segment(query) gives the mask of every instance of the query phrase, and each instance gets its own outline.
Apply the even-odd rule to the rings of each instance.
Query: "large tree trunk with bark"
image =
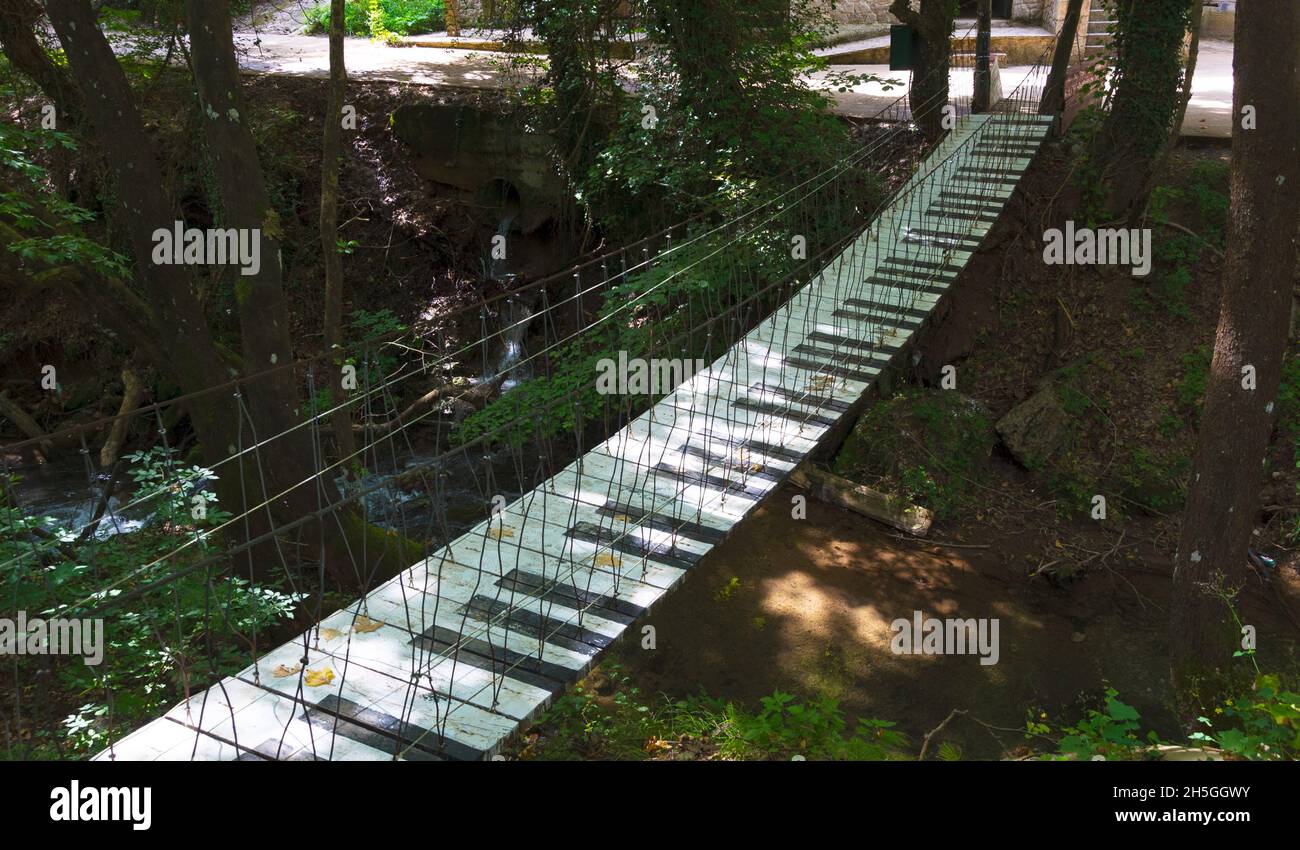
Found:
[[[1183,693],[1228,660],[1235,646],[1221,592],[1248,582],[1247,551],[1257,519],[1264,460],[1273,425],[1287,337],[1292,274],[1297,260],[1297,227],[1300,220],[1300,74],[1297,46],[1300,42],[1300,6],[1290,3],[1271,6],[1254,0],[1239,6],[1236,22],[1234,69],[1235,80],[1230,219],[1224,288],[1199,437],[1176,558],[1170,632],[1175,682]],[[1258,129],[1242,128],[1242,110],[1249,105],[1256,111]]]
[[[41,7],[33,0],[0,0],[0,42],[6,55],[17,70],[32,79],[52,102],[60,125],[66,127],[76,122],[82,113],[81,97],[68,73],[52,61],[36,37],[37,27],[43,13]]]
[[[86,0],[47,0],[47,12],[64,51],[97,146],[104,153],[114,183],[120,220],[129,238],[146,298],[155,316],[155,341],[168,357],[160,364],[186,393],[224,383],[229,378],[194,291],[192,277],[184,266],[153,263],[153,231],[170,225],[180,217],[166,195],[157,152],[151,138],[145,132],[128,83]],[[208,465],[220,461],[238,433],[238,420],[227,399],[210,393],[190,399],[188,404]],[[238,496],[237,483],[223,480],[218,491],[223,500]]]
[[[260,469],[273,518],[298,519],[339,500],[332,476],[317,474],[310,429],[300,426],[300,399],[295,372],[288,368],[274,369],[292,362],[293,351],[280,261],[282,226],[267,190],[247,116],[234,49],[229,0],[187,0],[187,19],[194,75],[200,102],[207,152],[219,194],[217,217],[222,226],[260,232],[261,264],[254,274],[242,268],[235,288],[243,357],[247,372],[256,376],[242,384],[251,433],[260,444]],[[326,542],[327,569],[336,583],[348,588],[355,580],[343,546],[332,546],[337,523],[325,520],[321,530]]]
[[[290,364],[291,352],[279,262],[279,223],[268,199],[239,97],[239,82],[234,60],[228,3],[193,4],[192,45],[214,175],[220,191],[219,214],[226,226],[262,230],[262,267],[258,275],[236,277],[236,287],[243,344],[243,365],[250,377],[236,390],[211,391],[229,382],[234,374],[212,336],[187,266],[153,262],[155,229],[170,229],[181,217],[169,198],[159,164],[161,159],[141,120],[131,88],[87,0],[47,0],[47,13],[64,50],[82,101],[87,128],[111,171],[119,220],[129,239],[152,322],[149,350],[164,353],[159,364],[188,397],[185,404],[208,466],[214,466],[260,440],[265,442],[241,464],[225,465],[215,485],[221,507],[235,513],[259,506],[267,497],[289,491],[234,525],[231,532],[245,539],[258,538],[283,521],[300,518],[338,498],[331,478],[316,475],[309,431],[303,427],[288,437],[276,436],[297,422],[298,391]],[[330,564],[335,584],[346,589],[358,584],[350,564],[335,557]],[[263,549],[270,557],[246,556],[264,572],[276,568],[277,546]],[[366,533],[348,518],[326,526],[355,537]],[[303,539],[316,539],[303,528]]]
[[[347,82],[344,49],[344,0],[331,0],[330,41],[330,76],[323,136],[322,176],[320,214],[320,237],[325,268],[324,340],[329,356],[326,362],[326,377],[330,381],[332,405],[338,408],[331,416],[332,429],[339,457],[350,467],[352,461],[347,460],[356,451],[349,411],[341,406],[346,400],[346,393],[342,388],[341,362],[344,344],[342,313],[344,300],[344,288],[342,256],[338,248],[338,216],[340,163],[342,151],[342,112]]]
[[[944,110],[949,104],[949,76],[954,5],[948,0],[919,0],[918,9],[912,9],[911,0],[894,0],[888,10],[900,21],[914,28],[919,36],[919,46],[912,72],[912,85],[909,91],[909,102],[914,120],[929,140],[938,140],[946,131],[944,124]]]

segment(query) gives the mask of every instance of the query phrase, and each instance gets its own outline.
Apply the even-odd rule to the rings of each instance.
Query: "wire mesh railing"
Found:
[[[359,447],[352,458],[327,459],[327,411],[307,416],[295,428],[309,437],[315,467],[302,481],[252,481],[284,435],[260,435],[244,399],[251,377],[226,387],[241,422],[229,470],[256,495],[214,524],[185,522],[191,491],[163,491],[172,542],[115,582],[68,585],[94,589],[63,608],[100,617],[125,608],[157,608],[144,630],[168,648],[184,693],[229,673],[233,660],[250,660],[256,681],[261,648],[284,637],[239,591],[270,578],[315,625],[299,637],[305,651],[318,644],[330,607],[326,559],[338,556],[355,579],[357,601],[342,611],[355,618],[368,616],[366,593],[394,573],[413,595],[412,622],[451,623],[453,635],[435,646],[411,642],[411,689],[434,695],[435,720],[418,738],[394,746],[393,755],[409,753],[427,735],[444,736],[451,713],[497,699],[508,679],[531,662],[520,641],[534,642],[539,659],[549,640],[594,616],[597,577],[609,578],[613,592],[646,574],[611,566],[627,548],[686,546],[680,529],[701,523],[717,498],[749,499],[754,481],[771,482],[773,460],[749,461],[773,436],[770,423],[754,416],[755,405],[798,431],[825,418],[816,404],[827,382],[850,382],[864,364],[889,359],[901,316],[916,312],[917,296],[931,280],[948,277],[955,252],[974,250],[976,229],[996,213],[1008,185],[997,173],[1030,153],[1026,117],[1036,111],[1042,75],[1033,70],[991,115],[940,142],[923,169],[876,210],[860,198],[861,175],[887,136],[731,222],[670,229],[632,251],[609,252],[568,271],[573,286],[538,285],[533,314],[488,331],[489,306],[505,306],[524,295],[513,291],[477,305],[482,330],[478,340],[417,346],[418,366],[385,360],[374,347],[362,350],[361,387],[347,406],[360,412]],[[396,394],[402,381],[444,369],[514,331],[522,341],[522,362],[556,392],[487,424],[470,439],[456,440],[453,412],[437,404],[408,418]],[[592,547],[578,555],[543,503],[540,535],[525,552],[531,506],[517,499],[564,473],[613,502],[641,489],[647,497],[628,510],[598,514]],[[638,360],[720,359],[686,391],[671,387],[592,398],[589,382],[564,384],[565,374],[591,377],[590,356],[616,350]],[[633,457],[608,443],[670,395],[676,398],[672,423],[632,441],[641,447]],[[815,352],[785,385],[784,367],[744,355],[745,339],[764,321],[765,344],[779,356],[810,345]],[[276,486],[313,489],[317,508],[290,519],[275,515]],[[26,536],[27,551],[9,560],[46,569],[65,543]],[[473,688],[458,683],[458,669],[480,669],[462,658],[485,642],[491,675]],[[458,602],[452,615],[440,590],[453,579],[472,583],[472,602],[489,589],[480,609]],[[339,483],[350,460],[370,469],[401,469],[405,489],[391,476]],[[477,536],[478,563],[465,563],[445,546],[468,528]],[[508,580],[505,565],[536,556],[538,570],[527,586]],[[302,378],[312,396],[337,364],[308,365]],[[178,589],[208,600],[198,621],[181,613]],[[595,448],[608,458],[605,473],[586,479],[580,460]],[[181,650],[161,632],[172,624],[204,635]],[[827,324],[855,345],[822,350],[817,336]],[[579,499],[560,501],[561,519],[588,515]],[[170,438],[161,407],[151,410],[164,450]],[[521,632],[517,614],[536,612],[545,625]],[[96,683],[110,705],[120,670]],[[805,249],[775,262],[794,236],[807,238]],[[712,478],[725,483],[721,498],[698,484]],[[421,457],[417,425],[437,449]],[[561,373],[575,358],[586,363],[586,372]],[[555,602],[556,591],[575,588],[564,606]],[[770,263],[768,274],[754,276],[750,263]],[[506,516],[519,520],[512,539],[506,532]],[[297,696],[308,684],[299,670]],[[853,303],[853,322],[841,309]]]

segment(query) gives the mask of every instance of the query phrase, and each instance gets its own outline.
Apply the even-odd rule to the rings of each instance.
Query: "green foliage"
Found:
[[[1190,22],[1189,4],[1184,0],[1147,0],[1140,4],[1107,0],[1113,61],[1108,79],[1107,97],[1111,111],[1107,124],[1114,130],[1109,134],[1122,133],[1129,149],[1143,156],[1155,156],[1164,144],[1178,106],[1183,70],[1182,44]]]
[[[1175,397],[1184,414],[1199,420],[1200,410],[1204,400],[1206,385],[1213,354],[1211,345],[1200,345],[1182,357],[1181,361],[1184,368],[1183,376],[1175,387]]]
[[[1197,720],[1211,731],[1192,733],[1191,739],[1216,745],[1226,753],[1239,758],[1256,761],[1300,760],[1300,693],[1284,687],[1277,675],[1260,675],[1252,692],[1226,701],[1213,712],[1213,717],[1200,716]]]
[[[1043,756],[1045,760],[1062,759],[1089,760],[1099,756],[1107,760],[1124,760],[1148,757],[1148,748],[1159,741],[1154,732],[1147,734],[1145,741],[1140,736],[1140,716],[1136,709],[1118,699],[1118,691],[1107,687],[1101,708],[1090,708],[1077,723],[1054,730],[1048,723],[1030,718],[1026,725],[1027,736],[1047,736],[1061,734],[1056,753]]]
[[[953,515],[968,500],[972,485],[997,440],[990,417],[978,404],[951,391],[912,389],[871,407],[859,420],[834,463],[835,472],[908,501],[920,503],[942,517]]]
[[[1158,227],[1154,244],[1153,272],[1149,279],[1145,295],[1180,318],[1191,319],[1191,312],[1186,304],[1185,293],[1201,260],[1206,246],[1221,248],[1225,237],[1229,201],[1228,190],[1228,164],[1198,159],[1180,185],[1160,185],[1153,190],[1148,209],[1148,219]],[[1169,224],[1177,224],[1193,232],[1186,232]]]
[[[727,719],[721,750],[724,755],[740,758],[789,758],[799,755],[812,759],[878,761],[905,758],[901,749],[906,743],[906,737],[894,730],[892,722],[859,718],[851,736],[845,736],[846,723],[836,700],[826,697],[810,702],[801,702],[791,694],[775,691],[772,695],[761,698],[759,711],[752,714],[737,711],[728,705],[721,711]]]
[[[596,393],[597,363],[606,356],[695,358],[713,354],[704,333],[690,333],[705,317],[718,316],[742,300],[812,265],[792,258],[791,235],[803,236],[811,259],[846,235],[880,196],[875,182],[867,173],[846,166],[834,181],[800,185],[853,150],[846,127],[825,110],[825,98],[802,85],[800,74],[821,64],[811,53],[824,20],[796,1],[793,15],[774,15],[774,3],[731,0],[716,8],[684,3],[666,4],[647,20],[648,51],[638,68],[636,97],[625,94],[608,59],[606,35],[620,32],[611,0],[540,0],[525,7],[548,49],[550,66],[544,86],[526,98],[543,109],[541,122],[558,140],[557,158],[567,166],[576,201],[615,241],[637,237],[666,223],[693,218],[700,223],[688,234],[673,234],[678,247],[657,257],[651,267],[613,278],[592,329],[551,353],[542,374],[498,398],[463,422],[454,437],[462,443],[485,436],[518,441],[533,436],[557,435],[618,408],[634,414],[651,399],[610,399]],[[748,212],[752,215],[731,232],[713,232],[717,222]],[[773,305],[770,299],[752,307],[754,316]]]
[[[357,367],[357,388],[362,391],[381,384],[396,372],[402,359],[384,343],[405,333],[407,328],[388,307],[375,311],[360,309],[351,312],[349,326],[349,335],[358,342],[366,344],[364,356],[359,360],[355,356],[346,358],[343,363]]]
[[[404,36],[445,30],[445,0],[349,0],[345,5],[345,30],[348,35],[371,37],[378,40],[387,40],[389,36]],[[330,20],[330,6],[327,1],[305,10],[305,32],[313,34],[328,33]]]
[[[746,710],[732,702],[701,696],[680,700],[647,700],[619,665],[607,662],[600,668],[604,681],[598,683],[584,682],[556,700],[541,721],[544,740],[521,755],[527,758],[562,760],[586,758],[643,759],[664,752],[689,753],[691,758],[719,758],[727,760],[787,760],[798,755],[808,759],[860,760],[886,760],[904,758],[907,739],[887,721],[860,718],[849,735],[838,702],[828,697],[806,702],[779,691],[761,699],[758,711]]]
[[[849,154],[852,148],[844,125],[826,110],[827,99],[802,83],[803,74],[826,66],[812,51],[824,34],[827,20],[804,3],[796,0],[789,15],[776,15],[772,0],[725,0],[721,7],[675,2],[648,22],[651,48],[639,72],[637,96],[624,100],[612,134],[581,183],[582,199],[601,221],[636,232],[629,217],[648,203],[674,220],[704,211],[726,217],[766,200]]]
[[[61,198],[55,191],[48,172],[32,158],[37,151],[48,153],[57,149],[75,151],[76,147],[69,135],[55,131],[29,131],[18,125],[5,122],[0,124],[0,222],[8,222],[17,237],[8,240],[4,248],[28,262],[49,268],[68,266],[85,268],[112,278],[129,277],[131,265],[127,258],[87,236],[82,228],[96,219],[92,213]]]
[[[1141,445],[1132,446],[1128,451],[1117,473],[1124,493],[1132,502],[1159,511],[1174,511],[1181,507],[1186,497],[1186,479],[1191,467],[1191,445],[1179,444],[1164,450],[1157,450]]]
[[[1248,657],[1257,674],[1248,692],[1222,701],[1206,716],[1198,716],[1198,722],[1207,729],[1189,734],[1185,745],[1217,748],[1222,758],[1265,761],[1300,760],[1300,693],[1276,674],[1265,674],[1260,671],[1252,650],[1236,650],[1233,657]],[[1101,706],[1088,709],[1078,723],[1053,729],[1044,712],[1026,722],[1026,738],[1049,738],[1060,735],[1054,752],[1039,757],[1045,759],[1153,759],[1159,757],[1159,746],[1164,744],[1155,732],[1140,734],[1140,716],[1136,709],[1120,700],[1116,689],[1107,686]],[[1230,597],[1223,597],[1238,627],[1242,625]]]
[[[105,617],[103,663],[88,667],[79,656],[52,658],[53,679],[42,710],[75,701],[59,732],[40,730],[35,749],[23,755],[85,756],[106,744],[106,735],[156,715],[182,696],[185,688],[237,671],[248,662],[246,636],[289,618],[297,598],[272,586],[259,586],[209,568],[178,577],[162,587],[145,592]],[[176,573],[213,550],[212,528],[229,518],[210,493],[199,494],[197,487],[215,477],[210,470],[178,464],[169,450],[157,448],[129,455],[130,476],[137,486],[132,499],[153,513],[143,530],[80,542],[74,530],[59,528],[51,518],[27,516],[5,502],[0,506],[0,597],[15,611],[27,611],[29,616],[81,618],[97,606],[160,579],[159,571],[141,569],[157,562],[182,543],[190,545],[162,563],[167,574]]]
[[[576,424],[614,413],[638,412],[652,403],[650,395],[638,398],[603,396],[596,391],[600,360],[626,351],[628,358],[677,357],[705,357],[721,353],[719,340],[710,347],[704,334],[689,332],[704,317],[716,314],[731,301],[786,277],[799,266],[789,253],[783,234],[775,226],[734,234],[705,232],[693,243],[691,233],[670,253],[663,254],[649,267],[620,278],[604,293],[599,314],[588,330],[552,352],[545,372],[502,395],[463,421],[452,437],[461,444],[482,437],[517,443],[526,439],[572,433]]]

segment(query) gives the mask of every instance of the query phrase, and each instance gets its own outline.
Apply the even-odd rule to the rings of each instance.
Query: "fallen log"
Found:
[[[815,465],[801,464],[790,474],[790,481],[821,501],[839,506],[915,536],[925,536],[932,526],[933,516],[929,510],[907,503],[841,477]]]
[[[8,397],[8,391],[0,391],[0,416],[10,420],[27,438],[40,441],[39,445],[43,455],[48,458],[53,454],[54,447],[47,435],[34,418]]]
[[[471,386],[450,383],[434,388],[408,406],[405,410],[383,422],[358,424],[352,426],[355,433],[371,436],[382,436],[394,429],[400,429],[421,419],[421,410],[433,407],[447,397],[450,403],[458,402],[469,405],[474,410],[482,409],[492,397],[497,394],[505,379],[504,374]]]
[[[114,421],[108,437],[100,450],[99,461],[101,468],[112,467],[127,436],[133,413],[139,405],[143,395],[144,387],[138,376],[131,369],[124,369],[121,375],[124,386],[124,393],[117,417]]]

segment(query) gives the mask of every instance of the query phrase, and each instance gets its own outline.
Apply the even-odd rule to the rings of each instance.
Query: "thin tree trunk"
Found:
[[[1040,104],[1039,113],[1045,115],[1055,115],[1063,112],[1065,105],[1065,87],[1082,11],[1083,0],[1069,0],[1065,17],[1056,43],[1050,72]]]
[[[1189,104],[1193,91],[1193,83],[1198,60],[1203,8],[1201,0],[1190,0],[1190,41],[1187,61],[1185,67],[1183,85],[1179,105],[1166,147],[1165,157],[1167,161],[1168,152],[1175,147],[1181,135]]]
[[[991,107],[991,36],[992,0],[980,0],[978,10],[978,23],[976,57],[974,77],[974,92],[972,111],[976,113],[987,112]]]
[[[344,299],[344,287],[342,257],[338,249],[338,216],[340,163],[342,151],[342,111],[347,82],[344,49],[345,0],[332,0],[329,38],[330,48],[330,77],[323,137],[322,176],[320,213],[320,237],[325,268],[324,336],[326,348],[332,353],[326,366],[332,405],[337,408],[346,401],[346,394],[341,385],[341,365],[335,358],[341,358],[344,344],[342,316]],[[356,450],[349,410],[340,408],[331,417],[332,427],[339,458],[348,459]]]
[[[1256,524],[1264,459],[1274,420],[1287,335],[1292,273],[1297,259],[1297,226],[1300,220],[1300,78],[1296,45],[1300,43],[1300,4],[1240,3],[1236,20],[1234,68],[1235,85],[1230,216],[1225,277],[1219,321],[1190,486],[1176,557],[1170,627],[1174,678],[1184,694],[1228,659],[1235,647],[1219,590],[1242,585],[1247,579],[1247,550]],[[1258,115],[1258,129],[1241,128],[1242,109],[1249,104]]]

